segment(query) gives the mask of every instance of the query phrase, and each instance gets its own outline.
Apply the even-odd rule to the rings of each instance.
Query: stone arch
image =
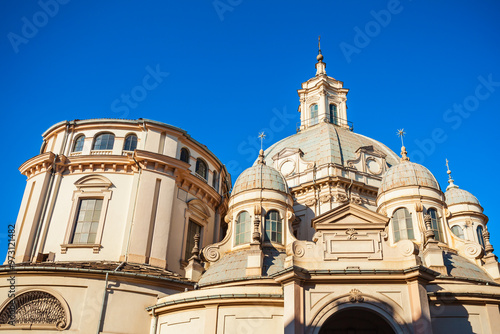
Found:
[[[68,305],[62,297],[55,293],[46,289],[41,289],[37,288],[24,290],[8,299],[0,306],[0,327],[9,326],[13,324],[17,327],[29,329],[48,329],[63,330],[69,328],[71,320],[71,315]]]
[[[402,333],[409,334],[410,332],[403,318],[398,311],[399,307],[395,307],[371,295],[365,295],[356,289],[352,289],[350,293],[339,296],[327,303],[317,312],[309,326],[309,330],[308,333],[319,334],[322,327],[328,320],[338,312],[356,309],[373,313],[385,321],[392,329],[396,333]]]

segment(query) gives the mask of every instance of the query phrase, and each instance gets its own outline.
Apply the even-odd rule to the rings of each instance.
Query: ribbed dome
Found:
[[[277,190],[285,193],[289,193],[288,187],[284,178],[280,172],[273,168],[263,163],[259,163],[243,171],[235,182],[232,192],[232,196],[246,190],[259,189],[268,189]]]
[[[286,138],[274,144],[265,151],[265,159],[268,164],[272,164],[274,156],[286,148],[295,149],[300,149],[304,154],[302,158],[306,161],[314,161],[318,166],[329,163],[333,163],[346,166],[348,160],[353,160],[357,158],[357,151],[360,147],[373,146],[373,148],[385,154],[387,163],[391,166],[398,163],[399,157],[385,145],[375,140],[329,123],[320,123],[320,124],[310,127]]]
[[[390,168],[384,175],[378,193],[380,194],[389,190],[406,186],[421,186],[433,188],[437,190],[441,190],[437,181],[431,172],[425,167],[419,164],[413,163],[408,161],[404,161]]]
[[[465,190],[461,189],[459,189],[457,185],[453,187],[448,189],[445,193],[445,199],[446,203],[448,206],[456,204],[475,204],[480,205],[480,204],[477,198],[469,192]]]

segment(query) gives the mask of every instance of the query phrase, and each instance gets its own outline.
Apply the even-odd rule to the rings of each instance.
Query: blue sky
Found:
[[[196,139],[205,144],[228,166],[234,181],[240,172],[252,164],[257,154],[256,137],[261,130],[268,132],[265,147],[294,133],[299,120],[297,91],[301,83],[314,76],[318,34],[322,36],[322,48],[329,75],[344,82],[348,95],[348,117],[357,132],[381,141],[398,153],[401,145],[395,130],[402,128],[407,132],[405,143],[411,158],[429,168],[444,188],[447,180],[445,158],[449,159],[456,184],[477,196],[489,217],[493,244],[500,251],[500,234],[495,172],[500,161],[495,145],[499,138],[500,84],[499,1],[492,1],[296,1],[219,0],[183,1],[103,1],[59,0],[25,1],[5,0],[0,3],[0,69],[1,109],[5,139],[3,176],[5,190],[1,192],[4,216],[0,222],[0,251],[6,252],[6,225],[15,222],[25,185],[25,179],[17,169],[23,162],[39,153],[42,133],[54,123],[64,120],[94,118],[147,118],[165,122],[185,129]],[[157,73],[157,82],[146,90],[141,88],[144,77],[152,71]],[[123,98],[134,93],[129,101]]]

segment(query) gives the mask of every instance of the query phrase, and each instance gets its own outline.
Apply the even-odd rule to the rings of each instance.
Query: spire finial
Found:
[[[451,171],[449,167],[449,163],[448,159],[446,159],[447,173],[449,178],[448,180],[449,186],[448,184],[447,190],[453,188],[458,188],[458,186],[454,184],[454,181],[452,177],[451,176]]]
[[[406,133],[405,132],[403,127],[402,129],[401,129],[397,131],[397,135],[401,138],[402,145],[401,152],[401,162],[410,161],[409,157],[407,156],[407,152],[405,147],[404,145],[404,141],[403,139]]]
[[[266,136],[264,132],[260,132],[258,137],[260,138],[261,142],[261,149],[260,149],[258,158],[257,162],[260,164],[265,164],[264,158],[263,141]]]
[[[323,58],[322,51],[321,53],[321,48],[320,44],[321,36],[318,36],[318,54],[317,58],[318,62],[322,62]]]

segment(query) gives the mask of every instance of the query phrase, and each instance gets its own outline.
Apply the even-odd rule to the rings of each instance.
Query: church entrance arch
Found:
[[[369,309],[354,307],[349,307],[334,313],[324,322],[319,331],[319,334],[394,334],[396,333],[390,324],[381,316],[375,312]]]

